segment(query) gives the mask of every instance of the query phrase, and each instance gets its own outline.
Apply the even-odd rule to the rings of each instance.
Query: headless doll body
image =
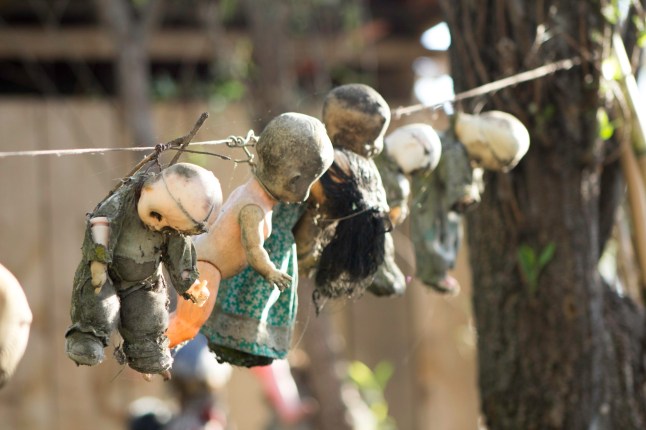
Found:
[[[243,185],[234,190],[223,206],[222,211],[206,233],[196,237],[194,241],[198,259],[197,266],[201,281],[205,282],[211,296],[202,308],[186,301],[179,301],[175,314],[171,320],[167,334],[170,340],[171,348],[182,342],[193,338],[207,319],[214,307],[221,280],[235,276],[249,265],[264,276],[280,276],[273,274],[278,271],[261,245],[271,232],[271,221],[273,208],[277,201],[268,194],[256,178],[252,178]],[[259,248],[244,249],[255,243],[260,244]]]

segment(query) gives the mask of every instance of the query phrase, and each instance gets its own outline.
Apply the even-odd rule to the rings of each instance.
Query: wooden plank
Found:
[[[114,47],[107,32],[99,27],[80,27],[50,30],[37,28],[6,27],[0,29],[0,59],[11,59],[22,58],[35,61],[112,61],[115,55]],[[411,43],[410,38],[388,37],[373,41],[365,39],[342,35],[338,36],[312,36],[293,39],[294,58],[311,58],[313,54],[318,58],[325,58],[326,64],[365,65],[372,65],[387,68],[391,65],[411,64],[415,58],[423,56],[445,56],[445,54],[429,51],[423,48],[421,43]],[[206,62],[214,60],[216,54],[205,31],[185,29],[166,29],[155,32],[151,40],[149,54],[152,61],[169,61]],[[228,31],[225,35],[224,45],[234,47],[241,43],[250,44],[248,35],[241,31]]]

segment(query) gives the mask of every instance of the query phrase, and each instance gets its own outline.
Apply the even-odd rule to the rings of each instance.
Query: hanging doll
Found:
[[[285,358],[289,350],[297,309],[298,266],[295,239],[292,230],[303,214],[306,206],[282,203],[275,207],[272,217],[272,233],[264,243],[264,247],[273,263],[292,276],[292,287],[279,294],[258,272],[249,267],[236,276],[222,281],[218,293],[218,298],[214,309],[201,331],[209,340],[209,347],[223,361],[236,365],[248,367],[266,365],[277,359]],[[357,184],[363,186],[374,187],[377,180],[369,166],[368,160],[347,150],[335,150],[335,162],[312,187],[309,202],[327,208],[324,212],[337,218],[352,212],[353,202],[358,208],[371,207],[381,202],[367,202]],[[360,230],[355,238],[349,238],[352,243],[360,244],[357,239],[364,237]],[[318,234],[322,225],[328,225],[325,219],[319,219],[320,226],[315,226]],[[332,202],[335,197],[339,203],[335,205],[328,204],[327,199]]]
[[[0,264],[0,389],[4,386],[13,375],[27,347],[32,319],[32,314],[25,294],[19,282],[11,272]]]
[[[256,145],[258,160],[253,176],[248,182],[234,190],[207,234],[198,237],[195,241],[201,279],[206,279],[211,295],[205,307],[201,308],[186,302],[179,302],[168,331],[172,346],[194,337],[208,318],[215,304],[216,292],[218,297],[218,314],[223,315],[222,325],[218,325],[217,331],[221,336],[240,341],[263,339],[263,326],[257,326],[256,311],[262,311],[270,301],[283,300],[287,306],[275,317],[290,326],[295,309],[289,309],[295,281],[294,274],[288,274],[290,259],[281,242],[275,250],[262,248],[272,233],[273,210],[279,202],[299,203],[307,199],[312,185],[331,165],[333,158],[333,149],[322,123],[313,117],[296,113],[287,113],[274,118],[266,127]],[[251,279],[239,279],[227,284],[223,291],[218,292],[222,280],[240,274],[248,265],[263,278],[253,275]],[[298,215],[280,213],[279,223],[293,223],[290,218]],[[274,348],[274,340],[285,341],[276,337],[259,347],[264,351]],[[291,237],[285,236],[284,241],[291,250]],[[245,323],[245,316],[253,320],[251,326]],[[274,263],[271,257],[279,257]]]
[[[433,172],[425,171],[412,176],[413,203],[411,207],[411,235],[414,245],[417,264],[417,277],[425,284],[442,293],[457,294],[460,288],[458,282],[446,273],[454,267],[461,240],[461,215],[479,203],[482,190],[482,168],[494,171],[507,171],[514,167],[529,149],[529,133],[518,119],[504,112],[492,111],[478,115],[457,114],[450,129],[442,137],[442,155],[438,166]]]
[[[285,358],[290,348],[293,329],[297,311],[297,296],[298,274],[296,256],[296,247],[292,229],[304,211],[304,205],[279,202],[274,208],[272,216],[272,232],[264,243],[264,247],[273,264],[281,271],[290,275],[292,279],[288,288],[282,292],[277,291],[261,274],[251,267],[246,268],[236,276],[222,280],[217,295],[217,300],[213,311],[200,331],[209,341],[209,348],[220,360],[234,365],[248,367],[269,365],[273,360]]]
[[[297,247],[299,255],[299,262],[304,273],[314,272],[316,288],[313,295],[319,311],[322,299],[359,296],[370,284],[380,267],[390,270],[397,269],[391,254],[384,254],[390,227],[386,197],[377,168],[371,158],[383,150],[383,136],[390,120],[390,110],[383,98],[371,87],[361,84],[347,84],[334,89],[325,97],[323,109],[323,121],[337,153],[335,163],[321,179],[321,198],[313,201],[297,228]]]
[[[161,266],[163,262],[177,292],[186,299],[202,303],[207,292],[201,291],[197,278],[195,250],[188,235],[205,232],[208,218],[218,212],[222,198],[219,182],[211,172],[190,163],[177,163],[157,173],[140,172],[127,179],[122,186],[104,200],[89,215],[82,251],[83,256],[75,275],[71,307],[72,324],[66,332],[66,351],[69,357],[79,365],[95,365],[101,362],[111,333],[117,326],[124,340],[123,352],[130,367],[144,374],[162,373],[166,378],[172,362],[165,333],[168,322],[168,298]]]
[[[294,237],[292,230],[303,214],[304,206],[279,203],[274,211],[272,233],[263,245],[273,263],[292,276],[292,287],[279,295],[256,270],[247,268],[237,275],[221,282],[216,307],[201,330],[209,339],[209,346],[221,360],[237,365],[248,367],[269,364],[272,360],[284,358],[289,350],[297,305],[296,287],[298,273]],[[304,224],[315,229],[306,235],[306,249],[300,255],[312,255],[308,246],[321,243],[309,239],[320,236],[321,229],[332,226],[330,240],[333,236],[336,223],[329,220],[349,216],[354,219],[342,222],[346,229],[341,229],[339,237],[332,245],[340,247],[339,262],[334,268],[342,272],[346,271],[363,280],[369,269],[367,264],[352,264],[357,261],[364,262],[375,258],[371,253],[379,254],[379,247],[371,245],[385,229],[384,223],[385,199],[380,199],[381,194],[374,191],[381,187],[378,174],[372,166],[371,161],[348,150],[335,150],[335,159],[333,164],[312,187],[308,204],[319,207],[320,211],[312,210],[307,213],[317,218],[317,225],[310,221]],[[319,247],[312,265],[305,261],[305,267],[314,268],[324,246]],[[330,276],[333,272],[327,269],[326,274]],[[345,260],[342,255],[352,255]]]
[[[409,176],[433,171],[438,165],[441,154],[441,144],[439,136],[430,125],[415,123],[400,127],[385,138],[385,150],[375,160],[386,191],[387,201],[390,208],[390,218],[394,226],[401,224],[408,215],[410,188]],[[373,283],[368,290],[375,295],[380,296],[400,295],[404,293],[406,286],[406,280],[399,270],[379,270]],[[394,244],[389,234],[386,243],[386,255],[394,256]]]

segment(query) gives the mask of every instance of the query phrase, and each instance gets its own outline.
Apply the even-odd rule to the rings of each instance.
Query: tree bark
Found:
[[[604,284],[596,268],[617,201],[619,175],[605,169],[605,149],[597,135],[596,110],[604,103],[600,98],[600,61],[607,53],[611,29],[600,13],[604,2],[582,0],[517,2],[512,0],[454,1],[443,0],[443,6],[452,34],[452,67],[456,93],[556,60],[577,56],[583,58],[580,66],[528,84],[520,85],[460,106],[466,111],[485,101],[485,110],[502,110],[514,114],[528,126],[532,140],[530,151],[518,167],[508,174],[486,174],[486,189],[480,207],[469,215],[467,222],[473,278],[473,305],[478,333],[479,379],[482,411],[489,429],[641,429],[646,427],[645,379],[643,362],[644,312]],[[538,256],[550,242],[556,245],[555,257],[543,268],[535,289],[527,284],[518,266],[518,247],[528,244]]]
[[[324,312],[316,316],[311,296],[314,286],[314,282],[303,274],[299,274],[299,315],[307,321],[304,328],[305,332],[301,340],[303,349],[308,354],[310,365],[307,374],[308,386],[315,398],[319,399],[320,406],[316,415],[313,419],[316,428],[322,430],[351,430],[349,400],[360,399],[357,391],[352,386],[348,386],[343,374],[347,367],[347,363],[342,354],[342,346],[334,339],[339,335],[335,335],[330,316]]]
[[[296,92],[296,78],[293,65],[293,52],[288,35],[289,23],[289,3],[285,0],[243,0],[244,13],[248,22],[253,47],[252,58],[254,65],[251,82],[249,83],[255,117],[260,124],[260,131],[273,118],[285,112],[293,111],[295,105],[294,100]]]

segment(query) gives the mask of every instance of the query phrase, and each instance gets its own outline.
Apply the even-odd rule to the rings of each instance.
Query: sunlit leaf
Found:
[[[375,381],[372,370],[367,366],[363,363],[359,361],[353,361],[348,368],[348,373],[351,379],[360,387],[369,387],[375,385]]]
[[[392,376],[394,372],[394,368],[391,363],[386,361],[381,361],[383,362],[378,363],[374,370],[374,377],[377,383],[382,390],[385,389],[388,382]]]

